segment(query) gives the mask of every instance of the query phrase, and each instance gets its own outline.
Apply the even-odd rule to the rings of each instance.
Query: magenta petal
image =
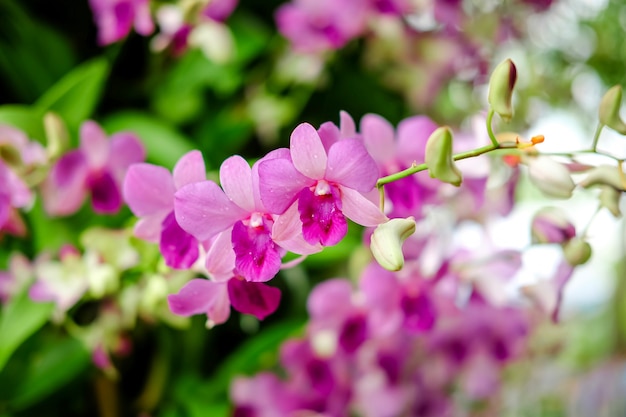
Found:
[[[425,149],[426,143],[430,135],[439,127],[431,120],[425,116],[416,116],[402,120],[397,127],[397,135],[398,141],[396,151],[396,155],[398,160],[409,166],[415,161],[419,163],[424,162]]]
[[[323,282],[315,286],[311,292],[307,301],[307,309],[309,313],[314,320],[340,320],[348,315],[353,308],[351,303],[353,288],[349,280],[344,279],[335,278]]]
[[[368,334],[367,319],[363,314],[358,314],[347,319],[343,324],[339,333],[339,345],[347,354],[352,354],[366,341]]]
[[[342,138],[355,138],[357,135],[356,130],[356,126],[353,118],[347,112],[342,110],[340,113],[340,133]]]
[[[176,189],[180,189],[185,185],[206,180],[206,169],[201,151],[193,150],[182,156],[176,164],[173,170],[173,178]]]
[[[86,159],[81,151],[76,150],[67,153],[56,162],[43,186],[43,190],[44,204],[47,212],[52,215],[68,215],[73,213],[79,209],[87,193],[86,185],[86,181],[88,173],[88,168]]]
[[[200,241],[205,241],[220,232],[230,227],[237,221],[246,217],[248,212],[240,208],[227,197],[218,185],[211,181],[203,181],[186,185],[176,192],[174,205],[177,222],[183,229],[194,236]]]
[[[427,295],[422,292],[416,295],[412,295],[406,294],[402,297],[400,305],[404,315],[404,325],[407,330],[418,333],[429,331],[434,326],[436,319],[436,312],[434,304]]]
[[[357,191],[349,188],[339,186],[342,198],[342,210],[345,216],[356,223],[368,227],[372,227],[387,221],[387,217],[382,213],[377,205]]]
[[[273,214],[282,214],[295,200],[298,193],[305,187],[311,186],[316,182],[304,176],[298,172],[291,161],[287,159],[277,158],[264,161],[259,164],[260,196],[264,206]]]
[[[379,175],[379,169],[376,163],[369,154],[363,144],[359,141],[355,139],[343,139],[331,146],[328,155],[328,165],[325,179],[332,181],[361,192],[368,192],[374,188]]]
[[[228,292],[232,306],[237,310],[242,313],[254,315],[260,320],[273,313],[278,307],[281,296],[280,290],[259,282],[249,282],[236,278],[234,278],[228,281]]]
[[[235,254],[232,245],[232,230],[228,229],[217,235],[207,252],[205,265],[208,273],[215,281],[226,281],[234,276],[235,262]]]
[[[177,294],[168,295],[168,303],[171,311],[175,314],[183,316],[190,316],[196,314],[208,313],[220,297],[220,294],[226,289],[226,285],[214,282],[204,279],[193,279],[186,284]]]
[[[112,176],[108,171],[103,171],[103,172],[91,174],[88,178],[87,185],[90,190],[92,198],[92,205],[95,212],[101,214],[113,214],[120,210],[122,203],[122,198],[120,190],[117,185]]]
[[[123,184],[123,191],[124,199],[132,211],[136,216],[141,217],[156,213],[165,210],[172,210],[174,205],[174,197],[175,189],[171,173],[163,167],[142,163],[132,165],[127,172]]]
[[[252,170],[246,160],[239,156],[235,155],[225,160],[220,167],[220,182],[227,196],[236,204],[249,212],[255,211],[255,206],[252,179]]]
[[[183,230],[178,224],[172,211],[164,220],[162,226],[163,227],[160,238],[160,251],[164,258],[167,265],[173,268],[182,269],[187,269],[191,267],[199,257],[199,243],[194,237]]]
[[[104,131],[96,122],[89,120],[83,123],[80,128],[80,149],[86,157],[89,165],[91,169],[102,169],[106,164],[110,154],[110,144]],[[118,157],[120,155],[114,155],[114,157]]]
[[[277,274],[281,266],[281,255],[279,251],[279,247],[274,243],[270,235],[270,231],[265,223],[258,227],[250,227],[243,224],[240,220],[234,225],[232,233],[232,242],[236,257],[236,267],[239,273],[248,281],[263,282],[270,280]]]
[[[332,246],[340,242],[347,233],[347,221],[341,210],[341,201],[338,197],[338,191],[334,187],[331,194],[321,195],[317,196],[309,188],[305,188],[300,192],[298,200],[298,208],[303,226],[302,232],[305,240],[309,243],[313,245],[320,243],[324,246]]]
[[[364,143],[371,156],[380,164],[387,162],[393,159],[394,155],[395,145],[394,141],[395,133],[392,125],[387,120],[380,116],[375,114],[367,114],[361,119],[360,128]]]
[[[110,156],[108,161],[108,165],[115,179],[121,183],[129,166],[136,163],[144,162],[146,157],[146,151],[140,139],[134,134],[130,132],[120,132],[111,136],[110,143]]]
[[[327,162],[327,155],[319,135],[314,127],[307,123],[302,123],[296,127],[292,133],[290,143],[290,147],[293,164],[299,172],[308,177],[314,179],[320,179],[324,178]]]

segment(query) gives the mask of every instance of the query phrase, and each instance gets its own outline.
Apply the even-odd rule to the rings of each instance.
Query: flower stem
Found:
[[[492,120],[495,113],[493,109],[491,107],[490,109],[487,116],[486,125],[488,134],[493,146],[498,146],[498,141],[496,138],[492,128]]]
[[[512,142],[510,143],[499,143],[488,145],[472,150],[463,152],[453,155],[453,160],[457,161],[460,160],[478,156],[498,149],[515,148],[516,144]],[[416,164],[402,171],[380,178],[377,182],[377,187],[380,188],[385,185],[398,180],[428,169],[427,164],[423,163],[421,164]]]
[[[602,123],[598,123],[594,136],[591,149],[594,152],[596,152],[597,146],[601,132],[604,126]]]

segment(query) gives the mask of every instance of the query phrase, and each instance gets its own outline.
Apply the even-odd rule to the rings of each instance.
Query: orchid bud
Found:
[[[600,204],[603,207],[607,208],[616,218],[621,216],[621,211],[619,205],[622,193],[616,189],[610,186],[605,185],[601,187],[601,191],[599,196]]]
[[[564,243],[575,237],[576,231],[572,223],[568,221],[563,210],[555,207],[546,207],[537,212],[533,218],[531,227],[532,239],[534,243]]]
[[[586,241],[579,237],[575,237],[568,242],[563,246],[563,251],[565,258],[570,265],[575,266],[581,265],[586,263],[590,259],[592,252],[591,246]]]
[[[451,131],[448,127],[440,127],[433,132],[428,139],[425,151],[425,162],[427,166],[431,177],[458,186],[462,183],[462,177],[461,173],[455,165],[452,154],[452,141],[453,139]]]
[[[491,76],[489,84],[488,101],[493,111],[499,114],[503,121],[509,122],[513,116],[512,97],[513,90],[517,79],[517,72],[515,66],[511,59],[506,59],[495,68]]]
[[[379,225],[375,230],[371,238],[370,248],[374,257],[381,266],[386,269],[392,271],[397,271],[403,268],[404,262],[404,256],[402,250],[402,245],[407,238],[415,232],[416,226],[415,220],[412,216],[407,218],[395,218]]]
[[[607,91],[601,100],[599,108],[599,122],[613,129],[622,135],[626,135],[626,125],[622,120],[619,114],[622,98],[622,88],[620,85],[616,85]]]
[[[622,178],[623,174],[620,173],[620,169],[618,166],[610,165],[600,165],[588,171],[587,175],[583,181],[581,181],[580,185],[587,188],[597,185],[607,185],[621,191],[626,191],[626,185]]]
[[[529,157],[526,162],[529,168],[529,176],[532,183],[545,195],[549,197],[564,199],[570,198],[575,187],[574,183],[567,168],[562,164],[547,156]]]
[[[60,156],[69,146],[69,136],[65,125],[62,119],[55,112],[47,112],[45,115],[43,120],[47,144],[47,152],[49,157],[54,159]]]

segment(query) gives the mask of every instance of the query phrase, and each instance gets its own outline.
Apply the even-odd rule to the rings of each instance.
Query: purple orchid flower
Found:
[[[171,173],[166,168],[144,163],[131,165],[126,174],[123,186],[124,199],[136,216],[140,218],[135,227],[135,236],[159,244],[160,250],[168,266],[180,269],[190,268],[197,260],[200,253],[198,240],[179,226],[174,214],[174,196],[177,190],[188,184],[205,180],[206,172],[202,154],[198,151],[192,151],[182,156]]]
[[[150,35],[154,30],[154,24],[150,15],[149,0],[90,0],[89,3],[94,15],[94,19],[98,27],[98,43],[103,46],[116,42],[126,37],[134,25],[136,32],[144,36]]]
[[[176,218],[181,227],[202,242],[215,237],[208,254],[206,268],[217,280],[216,271],[222,271],[222,278],[232,278],[234,269],[248,281],[264,282],[272,279],[278,272],[281,267],[281,260],[287,249],[299,254],[308,254],[316,252],[321,248],[306,243],[300,236],[300,225],[280,219],[265,207],[260,198],[258,163],[251,168],[241,156],[233,156],[224,161],[220,169],[220,180],[223,190],[214,181],[203,181],[187,185],[176,192],[174,202]],[[272,152],[262,160],[273,158],[281,153]],[[227,265],[227,260],[235,260],[231,266]]]
[[[391,124],[380,116],[373,114],[367,114],[361,119],[360,128],[365,146],[376,162],[383,176],[398,172],[410,167],[413,163],[420,163],[424,162],[425,146],[428,138],[438,126],[426,116],[417,116],[405,119],[400,122],[396,132]],[[385,186],[385,193],[389,201],[387,205],[389,217],[402,217],[415,216],[419,219],[423,217],[422,208],[425,204],[431,204],[440,201],[437,197],[437,190],[441,188],[441,183],[427,176],[414,175],[394,182]]]
[[[375,226],[387,220],[374,203],[363,194],[373,191],[378,175],[378,167],[361,142],[356,139],[342,139],[330,144],[324,143],[316,130],[310,124],[302,123],[292,133],[289,153],[283,152],[284,156],[263,161],[259,165],[261,199],[266,207],[274,213],[285,213],[296,200],[304,238],[308,243],[329,246],[337,244],[347,234],[347,224],[346,217],[363,226]]]
[[[0,233],[7,232],[19,236],[24,234],[26,230],[21,218],[16,209],[29,206],[32,202],[33,196],[27,185],[0,159]]]
[[[352,39],[362,34],[366,28],[368,14],[371,6],[365,1],[359,0],[344,0],[339,4],[331,0],[295,0],[294,2],[283,4],[276,13],[276,20],[280,32],[289,39],[296,50],[309,53],[317,53],[342,47]]]
[[[44,205],[48,214],[60,216],[72,214],[79,209],[87,193],[91,194],[93,208],[96,213],[103,214],[109,214],[116,213],[122,205],[122,198],[121,187],[126,171],[131,164],[141,162],[145,159],[145,150],[141,142],[134,133],[126,132],[120,132],[115,134],[108,140],[103,130],[96,122],[88,121],[81,126],[80,133],[81,140],[79,149],[71,151],[61,157],[52,168],[48,177],[43,186]]]
[[[194,279],[189,282],[176,294],[168,296],[168,303],[172,312],[177,315],[186,316],[198,314],[207,314],[207,328],[223,323],[229,318],[231,305],[239,312],[253,315],[261,320],[275,311],[278,307],[281,296],[280,290],[263,283],[246,281],[237,276],[225,281],[218,282],[204,279]]]

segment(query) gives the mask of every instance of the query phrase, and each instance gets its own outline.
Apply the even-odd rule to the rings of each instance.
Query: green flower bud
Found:
[[[584,180],[580,182],[581,187],[588,188],[597,185],[608,185],[620,191],[626,191],[626,188],[622,176],[619,171],[620,167],[613,165],[601,165],[587,171],[587,175]]]
[[[580,237],[576,237],[565,243],[563,247],[563,251],[565,258],[570,265],[575,266],[581,265],[586,263],[590,259],[592,252],[591,245]]]
[[[575,187],[575,184],[572,179],[569,171],[566,166],[547,156],[527,157],[526,162],[529,168],[529,177],[531,182],[545,195],[553,198],[566,199],[570,198]]]
[[[54,112],[47,112],[43,118],[47,144],[47,152],[49,157],[54,159],[61,156],[61,154],[69,147],[69,136],[65,125],[62,119]]]
[[[427,166],[431,177],[436,178],[444,182],[459,186],[462,181],[462,177],[461,173],[455,165],[452,154],[452,141],[453,139],[451,131],[448,127],[440,127],[432,133],[427,142],[425,152],[425,162]]]
[[[494,112],[498,113],[505,122],[509,122],[513,116],[512,97],[513,90],[517,79],[517,73],[515,65],[510,59],[506,59],[495,68],[491,76],[489,84],[488,101]]]
[[[600,204],[603,207],[607,208],[616,218],[621,216],[621,211],[619,207],[620,199],[622,193],[614,188],[610,186],[605,185],[601,187],[601,191],[599,196]]]
[[[404,262],[404,256],[402,250],[402,245],[407,238],[415,232],[416,226],[414,217],[410,217],[405,219],[401,218],[392,219],[377,226],[371,238],[370,248],[374,257],[381,266],[386,269],[392,271],[397,271],[403,268]]]
[[[613,129],[622,135],[626,135],[626,125],[622,120],[619,114],[622,97],[622,88],[620,85],[616,85],[607,91],[600,102],[599,111],[599,122]]]

